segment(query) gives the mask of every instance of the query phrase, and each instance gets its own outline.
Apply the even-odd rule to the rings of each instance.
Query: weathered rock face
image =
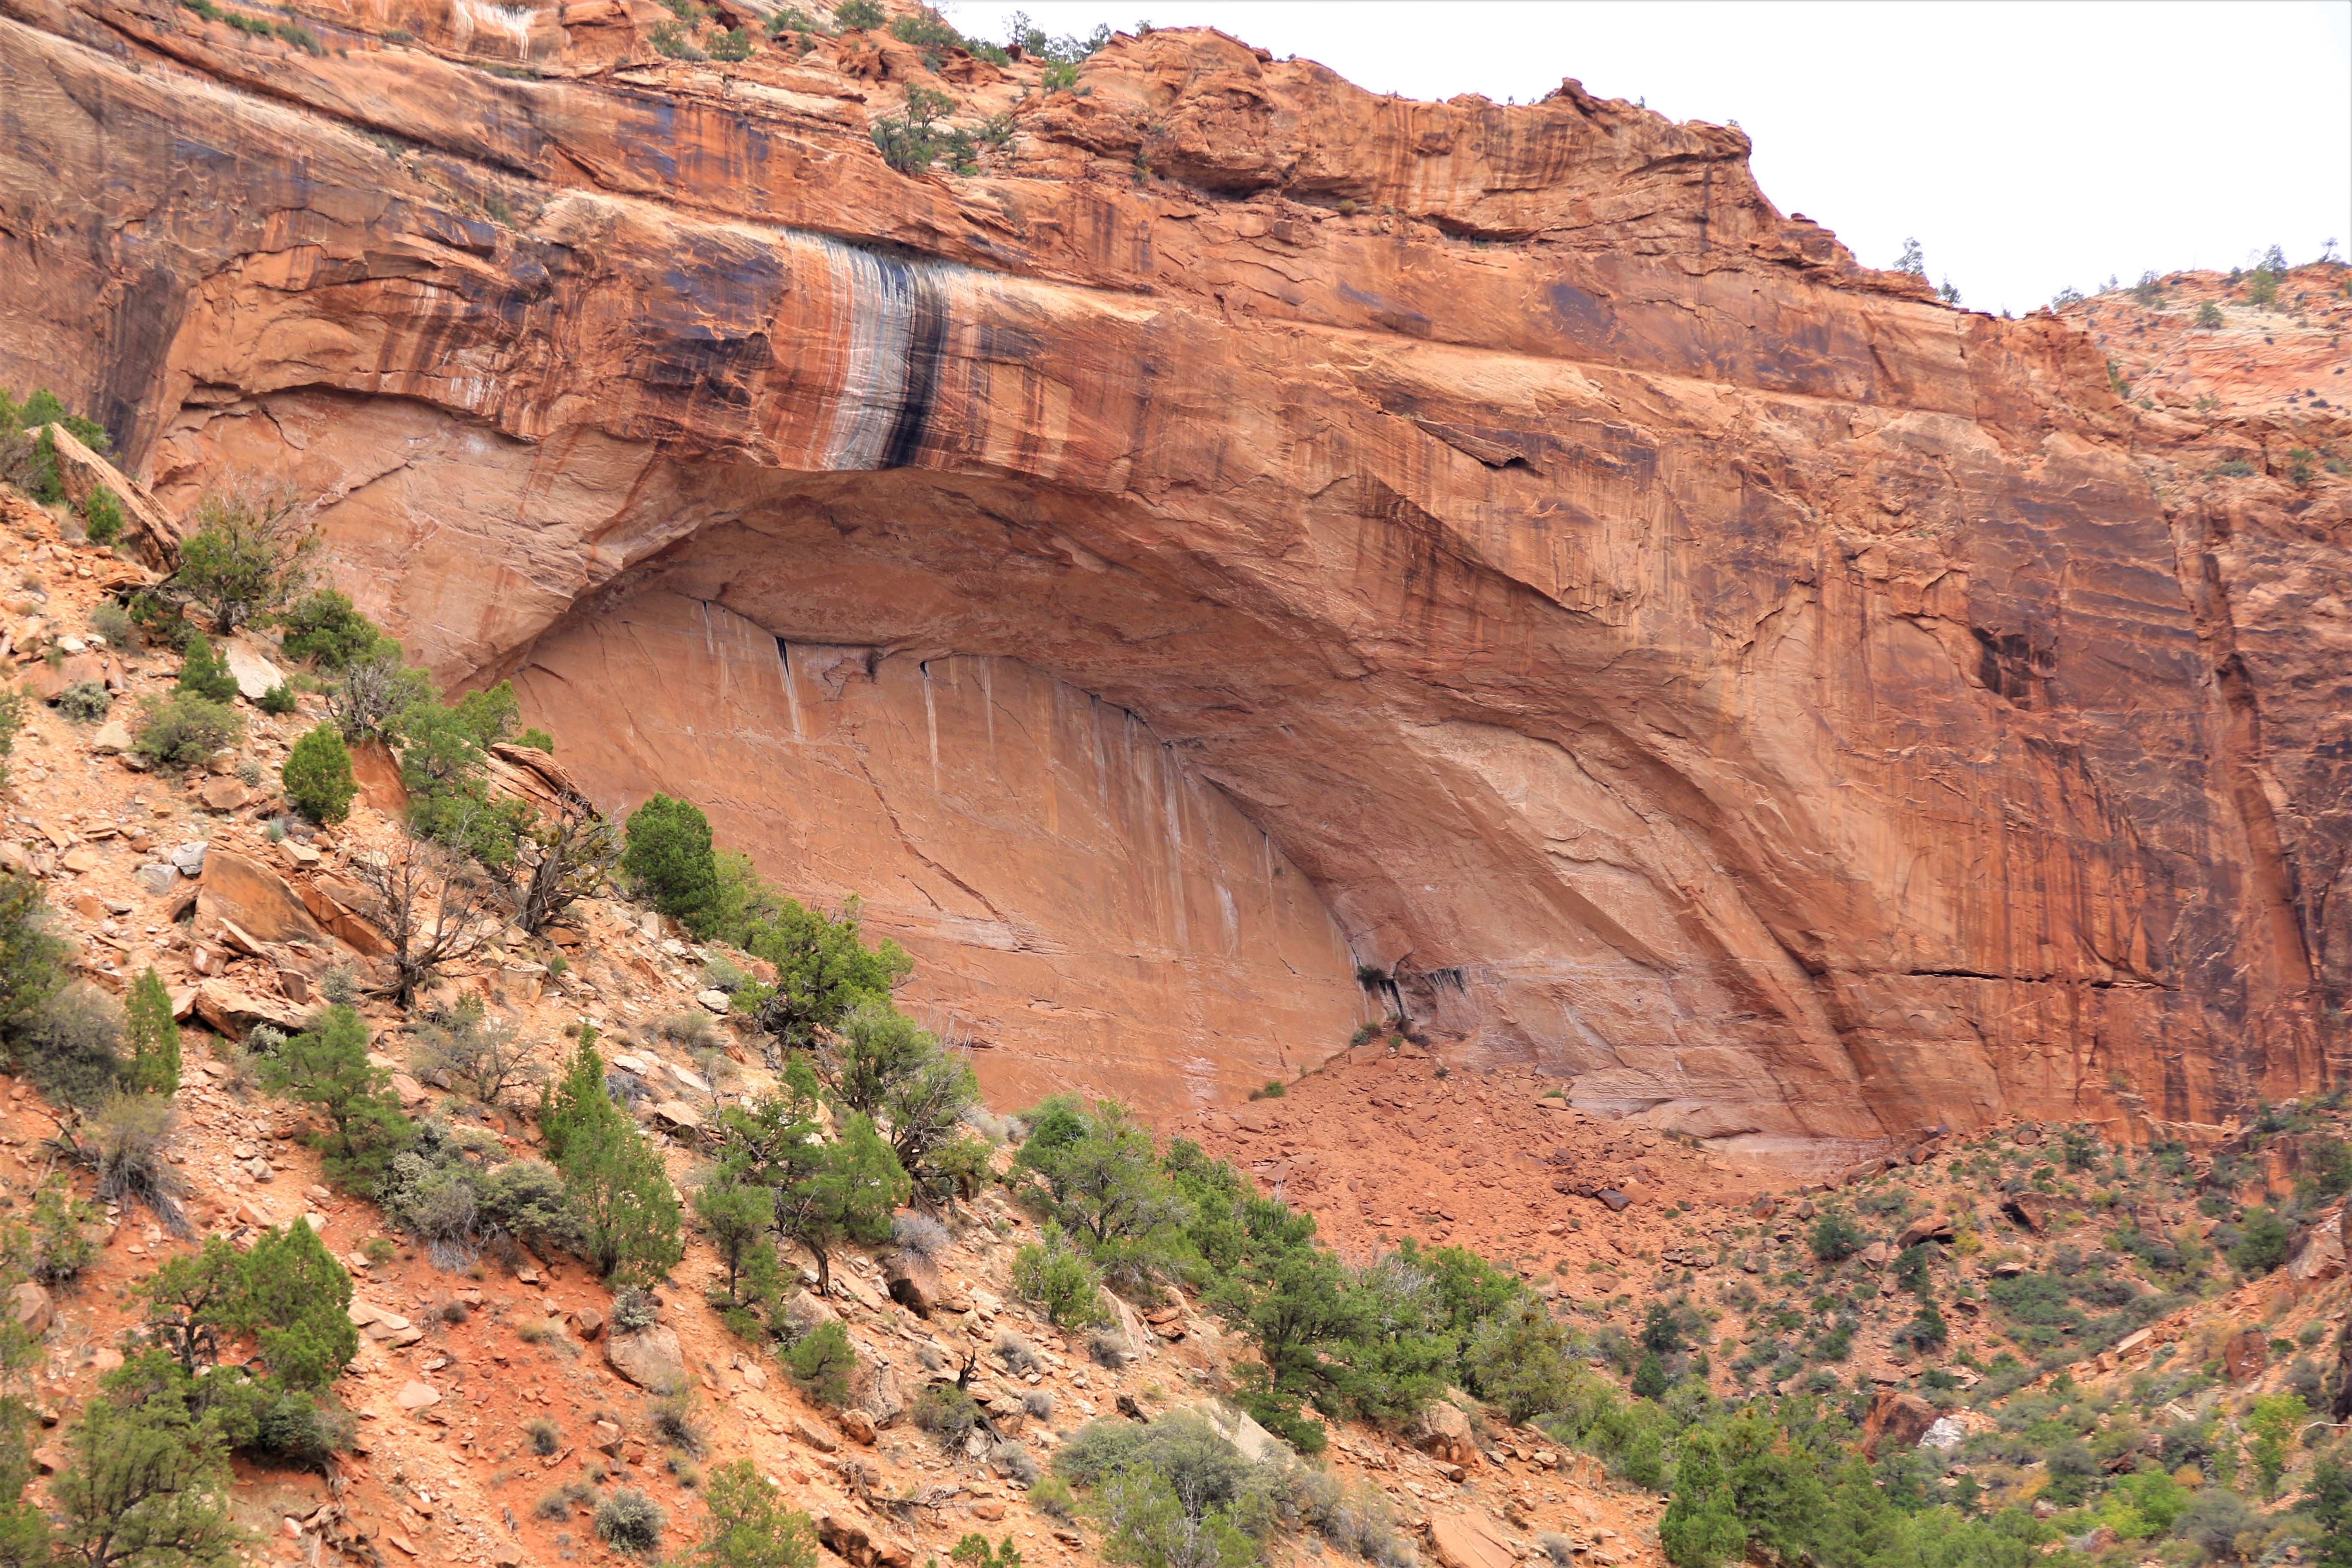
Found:
[[[1530,108],[1391,101],[1198,30],[1117,42],[1085,68],[1090,96],[1027,96],[1012,144],[971,176],[906,178],[881,163],[861,129],[918,81],[988,113],[1034,78],[952,56],[935,82],[910,48],[866,34],[718,71],[652,63],[618,7],[533,5],[498,35],[428,3],[316,23],[320,55],[209,24],[167,0],[0,0],[0,259],[39,285],[0,298],[0,382],[47,381],[92,412],[168,500],[257,469],[315,494],[345,583],[450,680],[515,676],[583,784],[615,807],[656,786],[701,795],[781,884],[820,900],[864,891],[1001,1082],[1081,1081],[1167,1105],[1335,1047],[1361,1014],[1358,964],[1460,1058],[1531,1059],[1575,1078],[1578,1102],[1764,1150],[2028,1113],[2194,1121],[2322,1078],[2352,971],[2352,900],[2337,897],[2352,820],[2292,791],[2336,771],[2272,763],[2351,744],[2352,638],[2345,630],[2346,488],[2333,477],[2214,499],[2188,420],[2134,416],[2077,331],[1948,310],[1762,198],[1738,131],[1676,123],[1572,87]],[[2231,530],[2293,593],[2243,600],[2216,541]],[[2233,639],[2294,621],[2301,657],[2251,664]],[[2261,721],[2282,683],[2305,716],[2282,742]],[[532,65],[539,80],[487,76],[461,58]]]

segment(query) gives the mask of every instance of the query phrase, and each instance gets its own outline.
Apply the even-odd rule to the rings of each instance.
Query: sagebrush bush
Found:
[[[525,1429],[534,1454],[541,1458],[555,1456],[561,1446],[561,1432],[556,1423],[548,1416],[536,1417],[526,1423]]]
[[[166,1227],[177,1233],[185,1230],[179,1202],[185,1186],[169,1163],[168,1151],[177,1128],[177,1116],[169,1101],[152,1096],[127,1094],[111,1099],[84,1128],[89,1136],[77,1147],[79,1159],[97,1173],[97,1195],[101,1201],[127,1205],[142,1203]]]
[[[61,715],[74,721],[86,723],[97,721],[105,716],[112,705],[113,698],[102,681],[86,680],[69,686],[58,695],[54,705]]]
[[[657,1319],[658,1306],[650,1291],[633,1286],[621,1291],[614,1300],[612,1324],[614,1331],[622,1332],[637,1332],[652,1327]]]
[[[895,1216],[892,1223],[892,1240],[904,1252],[927,1260],[934,1259],[952,1246],[952,1238],[946,1226],[934,1217],[916,1211]]]
[[[706,1445],[691,1400],[681,1393],[667,1397],[655,1404],[651,1415],[651,1425],[656,1435],[661,1442],[689,1456],[699,1457],[704,1453]]]
[[[128,653],[137,652],[142,644],[136,623],[126,609],[111,601],[98,605],[89,614],[89,622],[91,631],[103,639],[108,647]]]
[[[1009,1329],[1003,1329],[998,1332],[992,1348],[1014,1375],[1023,1375],[1043,1370],[1044,1363],[1034,1347],[1020,1334]]]
[[[122,1046],[124,1026],[122,1012],[111,997],[85,984],[54,991],[19,1028],[14,1041],[14,1057],[19,1068],[53,1101],[90,1110],[105,1103],[121,1089],[123,1077]]]
[[[622,1488],[597,1506],[593,1524],[598,1537],[617,1550],[648,1556],[658,1549],[667,1521],[666,1513],[653,1499],[634,1488]]]

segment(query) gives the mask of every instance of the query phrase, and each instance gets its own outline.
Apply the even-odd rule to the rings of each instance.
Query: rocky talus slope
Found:
[[[725,62],[664,58],[650,43],[671,12],[641,0],[192,9],[173,0],[0,0],[0,383],[47,384],[98,419],[171,512],[236,474],[315,497],[344,580],[448,682],[512,678],[602,804],[684,793],[793,892],[866,906],[919,961],[919,1007],[980,1046],[982,1077],[1006,1097],[1085,1083],[1185,1112],[1319,1058],[1393,1003],[1453,1061],[1538,1071],[1585,1110],[1831,1169],[1927,1129],[2046,1115],[2189,1131],[2323,1080],[2341,1055],[2352,963],[2346,779],[2345,482],[2286,454],[2340,427],[2335,396],[2281,416],[2128,402],[2076,326],[1948,310],[1916,278],[1873,271],[1757,189],[1743,134],[1561,89],[1539,105],[1399,101],[1203,30],[1117,37],[1050,92],[1042,68],[847,31]],[[867,134],[922,89],[981,139],[968,169],[898,172]],[[2290,295],[2341,290],[2326,269],[2296,273]],[[2222,449],[2263,459],[2216,479]]]

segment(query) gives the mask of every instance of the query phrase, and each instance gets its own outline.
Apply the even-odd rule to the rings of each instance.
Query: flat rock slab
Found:
[[[412,1411],[426,1408],[438,1404],[443,1396],[437,1390],[421,1382],[412,1380],[404,1385],[397,1397],[402,1409]]]
[[[668,1327],[657,1325],[634,1333],[610,1333],[604,1340],[605,1362],[612,1369],[635,1385],[657,1393],[673,1392],[687,1385],[688,1373],[677,1336]]]

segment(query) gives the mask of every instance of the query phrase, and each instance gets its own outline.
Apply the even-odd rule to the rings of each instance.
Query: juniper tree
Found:
[[[414,1138],[415,1129],[388,1089],[390,1074],[368,1062],[368,1026],[351,1006],[340,1004],[327,1008],[310,1029],[290,1037],[261,1068],[264,1086],[319,1108],[331,1124],[331,1132],[320,1142],[327,1172],[337,1183],[355,1191],[371,1191],[394,1154]]]

